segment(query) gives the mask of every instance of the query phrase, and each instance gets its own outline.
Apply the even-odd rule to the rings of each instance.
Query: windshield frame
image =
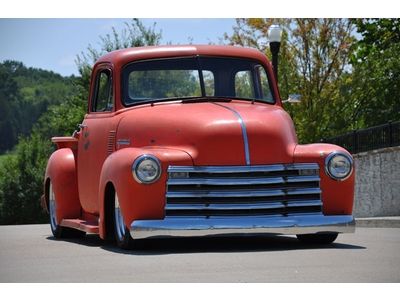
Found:
[[[203,98],[206,100],[211,101],[218,98],[225,99],[248,101],[273,105],[277,104],[277,96],[274,87],[273,82],[268,69],[262,61],[256,59],[243,56],[205,55],[189,55],[187,56],[163,57],[158,58],[144,59],[130,62],[123,66],[120,73],[121,78],[120,82],[121,94],[121,102],[124,107],[131,107],[144,104],[150,104],[158,102],[176,101],[188,99],[189,98]],[[125,101],[128,96],[127,84],[130,72],[125,71],[133,66],[132,65],[139,63],[183,59],[189,59],[191,58],[196,60],[199,76],[199,81],[202,96],[177,97],[165,98],[157,98],[129,103]],[[203,76],[203,71],[210,71],[201,67],[201,58],[212,58],[221,59],[225,58],[230,59],[245,60],[254,63],[254,68],[257,66],[261,66],[264,70],[267,79],[268,87],[272,98],[270,102],[263,99],[238,97],[234,96],[213,96],[205,94],[205,86]],[[255,89],[261,90],[260,79],[253,78],[253,82],[255,85]],[[253,69],[252,74],[253,76]]]

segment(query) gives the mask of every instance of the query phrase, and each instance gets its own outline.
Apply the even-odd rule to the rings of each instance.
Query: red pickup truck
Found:
[[[44,204],[49,211],[51,231],[56,238],[93,233],[99,234],[102,239],[114,239],[121,248],[132,248],[136,239],[172,236],[203,236],[211,234],[238,234],[269,233],[295,235],[303,242],[332,243],[339,233],[354,232],[354,219],[352,215],[354,187],[353,158],[344,148],[328,144],[298,144],[293,122],[283,108],[271,64],[263,54],[253,49],[228,46],[199,46],[189,45],[133,48],[115,51],[100,58],[93,67],[87,114],[72,137],[56,137],[52,139],[58,149],[49,158],[44,181]]]

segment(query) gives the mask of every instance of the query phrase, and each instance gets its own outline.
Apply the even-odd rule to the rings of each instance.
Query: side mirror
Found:
[[[282,103],[294,103],[292,104],[300,103],[301,101],[301,95],[297,94],[290,94],[288,99],[287,100],[283,100]]]

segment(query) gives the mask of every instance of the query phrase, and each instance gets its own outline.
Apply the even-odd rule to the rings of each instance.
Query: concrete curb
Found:
[[[390,217],[380,217],[360,218],[356,218],[356,226],[361,227],[366,227],[387,228],[400,228],[400,216],[394,216]]]

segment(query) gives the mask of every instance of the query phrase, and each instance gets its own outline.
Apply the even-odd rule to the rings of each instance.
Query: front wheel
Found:
[[[334,242],[338,236],[338,233],[323,233],[319,234],[305,234],[297,235],[298,240],[303,243],[308,244],[314,244],[325,245],[330,244]]]
[[[132,249],[133,245],[133,240],[130,234],[129,229],[125,226],[124,222],[119,203],[119,201],[117,193],[115,191],[114,198],[114,234],[116,242],[116,243],[120,248],[125,249]]]

